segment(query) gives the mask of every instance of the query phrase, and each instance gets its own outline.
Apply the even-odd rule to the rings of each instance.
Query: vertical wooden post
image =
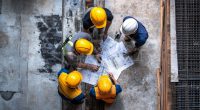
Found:
[[[166,1],[161,0],[161,35],[161,62],[160,66],[161,74],[161,83],[160,87],[161,87],[160,91],[161,95],[160,100],[160,108],[157,109],[164,110],[171,110],[170,86],[170,70],[171,72],[170,65],[170,0],[164,0]],[[164,2],[164,6],[163,4]]]

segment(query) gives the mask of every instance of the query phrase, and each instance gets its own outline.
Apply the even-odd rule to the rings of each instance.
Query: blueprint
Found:
[[[134,64],[133,60],[128,56],[125,56],[122,54],[127,52],[127,51],[123,43],[124,42],[117,42],[113,39],[110,37],[108,37],[105,41],[101,43],[102,52],[101,55],[102,59],[101,64],[98,63],[94,56],[87,56],[85,60],[85,64],[86,63],[92,64],[100,66],[99,70],[97,72],[93,72],[89,70],[81,70],[81,71],[83,75],[83,82],[88,83],[94,85],[97,83],[99,76],[103,75],[101,74],[106,74],[109,72],[113,73],[114,76],[117,80],[120,75],[122,71]]]

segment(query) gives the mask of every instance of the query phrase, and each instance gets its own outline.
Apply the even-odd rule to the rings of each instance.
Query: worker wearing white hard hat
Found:
[[[134,48],[128,52],[128,55],[132,55],[133,54],[137,51],[138,51],[141,46],[145,44],[145,43],[148,38],[148,33],[146,29],[143,24],[134,18],[130,16],[128,16],[124,18],[123,21],[123,22],[120,28],[120,33],[125,36],[124,39],[127,43],[128,42],[132,40],[136,41],[135,42],[135,48]]]

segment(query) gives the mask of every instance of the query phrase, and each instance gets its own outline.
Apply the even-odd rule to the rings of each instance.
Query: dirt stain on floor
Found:
[[[37,19],[42,19],[42,21],[38,22],[37,21],[37,26],[40,32],[39,38],[41,47],[40,51],[43,58],[45,62],[45,64],[43,68],[38,69],[40,73],[41,72],[46,72],[51,73],[52,71],[52,66],[56,64],[60,64],[61,62],[61,57],[62,53],[60,48],[60,50],[56,49],[57,46],[55,45],[59,45],[62,41],[62,26],[61,17],[58,15],[54,15],[50,16],[36,16]]]
[[[0,32],[0,48],[1,48],[5,47],[8,43],[8,36],[6,35],[2,32]]]

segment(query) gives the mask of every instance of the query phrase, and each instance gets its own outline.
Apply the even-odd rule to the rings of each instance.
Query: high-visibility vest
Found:
[[[62,48],[64,55],[66,55],[68,51],[65,46],[67,45],[71,47],[73,47],[74,43],[71,41],[73,37],[71,34],[70,37],[69,35],[67,39],[66,37],[66,40],[64,44],[62,44]]]
[[[67,73],[63,72],[62,72],[58,78],[59,87],[58,88],[59,92],[67,98],[67,99],[72,100],[78,96],[82,93],[81,89],[77,87],[78,88],[69,88],[66,82],[65,81],[65,80],[68,75]]]
[[[98,88],[98,87],[93,88],[95,89],[95,91],[96,99],[105,101],[107,103],[113,103],[116,97],[116,89],[115,85],[112,85],[111,91],[107,94],[101,94]]]

